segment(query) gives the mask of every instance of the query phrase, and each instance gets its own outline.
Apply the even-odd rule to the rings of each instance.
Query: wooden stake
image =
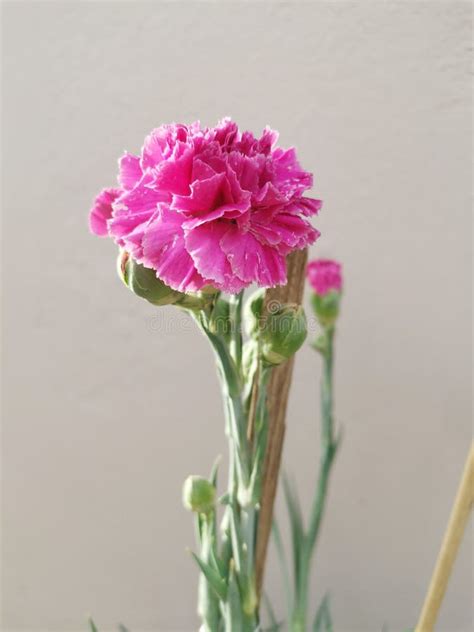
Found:
[[[474,445],[472,445],[469,452],[460,484],[457,493],[451,514],[426,597],[416,630],[416,632],[431,632],[434,627],[456,557],[474,501]]]
[[[256,548],[256,571],[257,591],[260,596],[263,579],[268,543],[271,530],[274,503],[276,494],[285,430],[285,419],[294,363],[294,357],[280,366],[273,369],[268,386],[269,432],[265,460],[260,512]],[[270,310],[280,303],[292,303],[301,304],[303,297],[307,256],[307,250],[294,252],[287,257],[287,273],[288,281],[286,286],[274,288],[267,290],[265,298],[266,309]]]

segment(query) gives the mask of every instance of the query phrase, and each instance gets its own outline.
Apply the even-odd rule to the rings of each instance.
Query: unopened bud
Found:
[[[198,310],[203,308],[206,304],[212,300],[212,295],[206,292],[203,296],[179,292],[174,290],[157,277],[155,270],[148,268],[136,262],[126,251],[122,251],[119,255],[117,265],[118,274],[127,287],[138,296],[145,299],[156,306],[174,305],[191,310]]]
[[[174,290],[161,281],[156,275],[156,271],[150,268],[147,268],[135,261],[128,253],[124,251],[119,256],[118,269],[119,275],[132,292],[138,296],[147,300],[154,305],[161,306],[173,304],[180,300],[184,295]]]
[[[307,276],[314,292],[311,298],[313,309],[318,320],[323,327],[329,328],[333,326],[338,316],[343,284],[342,273],[342,267],[340,263],[334,260],[326,259],[318,259],[310,262],[307,267]]]
[[[214,508],[215,504],[216,490],[213,484],[203,477],[195,475],[191,475],[186,480],[183,487],[183,503],[186,508],[196,513],[209,514]]]
[[[323,295],[313,294],[311,298],[311,301],[314,312],[320,324],[324,327],[332,327],[335,323],[339,314],[339,308],[341,296],[340,291],[332,290]]]
[[[295,304],[283,304],[278,310],[267,315],[262,332],[262,354],[267,363],[274,365],[278,365],[291,357],[302,345],[306,339],[307,331],[306,318],[303,307]]]

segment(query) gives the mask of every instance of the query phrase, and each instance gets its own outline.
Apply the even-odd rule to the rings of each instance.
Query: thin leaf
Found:
[[[120,623],[118,626],[118,628],[119,632],[129,632],[128,628],[127,628],[122,624]]]
[[[275,518],[272,523],[272,534],[276,549],[279,561],[284,584],[285,596],[286,596],[287,612],[288,619],[290,619],[292,610],[292,593],[290,585],[290,575],[288,565],[279,527]]]
[[[295,584],[299,575],[299,568],[301,556],[301,550],[305,539],[301,509],[297,493],[286,474],[283,474],[283,489],[290,521],[293,557]]]
[[[210,585],[221,600],[225,600],[227,595],[227,587],[225,582],[217,571],[199,557],[195,553],[191,552],[191,554]]]
[[[244,558],[243,541],[242,535],[235,513],[235,507],[231,506],[230,519],[230,532],[232,543],[233,556],[235,564],[235,569],[239,575],[243,570],[243,562]]]
[[[283,628],[284,621],[279,623],[274,624],[276,625],[269,625],[271,626],[266,628],[261,632],[280,632]],[[258,632],[258,631],[259,630],[255,631]]]
[[[329,599],[329,595],[325,595],[318,609],[313,625],[313,632],[333,632],[332,621],[330,612]]]
[[[223,560],[218,557],[214,546],[212,546],[209,551],[209,561],[212,567],[213,567],[217,570],[221,577],[225,579],[227,573],[227,569]]]
[[[219,455],[214,462],[212,469],[211,468],[210,481],[216,489],[217,488],[218,476],[218,471],[220,464],[221,460],[221,456]]]
[[[275,613],[269,598],[268,597],[267,593],[263,593],[263,602],[267,611],[268,617],[270,620],[270,627],[265,632],[278,632],[281,628],[283,626],[283,622],[278,623],[276,619]]]
[[[229,572],[229,581],[227,602],[226,602],[224,611],[225,617],[225,628],[226,632],[242,632],[244,626],[241,599],[238,583],[237,582],[233,560],[231,560]]]
[[[92,618],[90,617],[89,616],[88,621],[90,629],[90,632],[98,632],[98,629],[95,624]]]

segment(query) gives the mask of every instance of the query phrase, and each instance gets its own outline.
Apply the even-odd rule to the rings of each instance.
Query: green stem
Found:
[[[213,632],[218,629],[220,618],[219,600],[203,574],[201,573],[199,578],[198,593],[198,613],[202,622],[201,632]],[[206,563],[210,563],[211,553],[214,543],[213,516],[202,517],[201,536],[201,546],[200,557]]]
[[[244,392],[244,383],[241,366],[242,360],[242,334],[241,330],[242,294],[230,298],[231,337],[230,341],[209,330],[207,315],[202,312],[193,316],[201,330],[208,339],[215,353],[220,376],[226,421],[226,432],[229,442],[229,473],[228,492],[229,502],[223,522],[225,536],[223,542],[221,559],[227,566],[233,564],[230,560],[238,555],[242,562],[236,569],[237,574],[235,578],[238,588],[240,603],[242,631],[254,632],[257,628],[259,619],[255,579],[255,542],[258,519],[258,505],[267,428],[266,399],[266,383],[268,379],[269,370],[260,371],[259,396],[255,418],[255,435],[252,442],[247,436],[248,414],[243,402]],[[237,521],[237,527],[230,531],[230,519]],[[230,605],[228,600],[225,604],[227,615]]]
[[[312,505],[308,529],[305,534],[299,562],[299,572],[296,578],[296,604],[292,620],[292,632],[306,631],[307,614],[311,563],[325,509],[330,475],[337,447],[337,442],[334,436],[333,411],[333,348],[334,328],[328,328],[325,333],[327,341],[327,346],[323,355],[323,371],[321,383],[321,414],[322,418],[321,437],[321,454],[318,481]]]
[[[230,306],[231,334],[230,351],[238,370],[240,373],[242,361],[242,350],[243,346],[242,333],[242,312],[243,290],[238,295],[231,295],[229,300]]]

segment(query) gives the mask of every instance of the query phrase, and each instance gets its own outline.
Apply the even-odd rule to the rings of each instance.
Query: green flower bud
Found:
[[[249,337],[256,337],[262,325],[262,318],[265,296],[265,289],[259,289],[253,293],[246,302],[244,307],[243,318],[246,331]]]
[[[213,298],[208,287],[202,295],[182,293],[172,289],[156,276],[155,270],[145,267],[134,260],[127,251],[122,251],[119,255],[117,264],[118,274],[127,287],[138,296],[145,299],[156,306],[175,305],[185,309],[196,310],[202,309]]]
[[[274,313],[270,312],[266,318],[264,327],[262,331],[262,354],[265,361],[270,364],[277,365],[283,362],[292,356],[302,345],[306,339],[307,331],[306,318],[303,307],[295,304],[284,304],[277,309]]]
[[[119,275],[127,286],[138,296],[147,300],[151,303],[158,306],[171,305],[183,298],[183,294],[175,291],[160,280],[153,269],[147,268],[142,265],[137,263],[125,250],[119,257]]]
[[[320,324],[324,327],[332,327],[335,323],[339,314],[339,309],[341,296],[341,292],[334,290],[330,290],[329,292],[323,295],[314,293],[311,297],[311,301],[314,312]]]
[[[183,487],[183,503],[186,508],[197,513],[208,514],[215,508],[216,489],[212,483],[203,477],[195,475],[191,475],[186,480]]]

